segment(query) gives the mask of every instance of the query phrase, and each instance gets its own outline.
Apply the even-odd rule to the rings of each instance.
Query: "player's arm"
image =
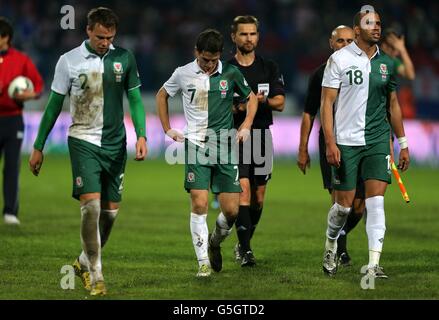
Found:
[[[275,111],[281,112],[284,110],[285,102],[285,96],[283,95],[279,95],[269,98],[267,98],[267,105],[273,109]]]
[[[136,61],[132,51],[127,51],[128,64],[127,69],[127,75],[125,78],[124,86],[126,91],[129,103],[131,117],[135,130],[137,138],[136,144],[135,146],[136,152],[135,161],[143,161],[147,154],[146,134],[145,113],[144,106],[142,100],[140,89],[141,84]]]
[[[314,72],[309,80],[307,93],[304,110],[302,117],[300,133],[300,140],[298,154],[297,164],[300,170],[306,175],[306,168],[310,166],[310,159],[308,151],[309,137],[312,130],[314,120],[320,106],[321,88],[322,78],[318,76],[319,72]]]
[[[309,155],[308,150],[309,137],[313,126],[314,118],[316,118],[309,113],[303,111],[300,132],[300,140],[298,156],[297,164],[300,170],[306,175],[306,168],[310,168],[310,159]]]
[[[409,80],[415,80],[415,70],[414,65],[406,48],[405,44],[405,40],[404,36],[398,37],[394,34],[390,34],[388,38],[389,43],[396,49],[399,51],[402,62],[402,64],[398,67],[397,71],[399,75]]]
[[[397,98],[396,91],[391,91],[389,95],[389,106],[390,118],[392,129],[396,136],[398,140],[400,146],[400,150],[398,168],[404,171],[408,169],[410,161],[407,140],[405,136],[405,132],[402,119],[402,115],[399,103]]]
[[[130,108],[130,112],[133,124],[135,128],[137,138],[136,147],[136,156],[135,160],[140,161],[144,160],[147,154],[146,133],[145,113],[144,106],[142,100],[140,88],[138,87],[131,90],[129,90],[127,94]]]
[[[325,139],[326,149],[326,155],[328,163],[331,165],[338,167],[340,166],[340,151],[336,145],[336,142],[333,131],[334,126],[333,123],[333,106],[338,94],[338,89],[326,87],[322,87],[321,106],[321,122]]]
[[[62,109],[64,98],[65,96],[57,93],[53,91],[51,91],[44,113],[39,126],[38,134],[34,143],[33,150],[29,162],[30,169],[35,176],[38,176],[41,167],[43,162],[43,151],[46,140],[54,125]]]
[[[165,88],[161,87],[159,91],[157,92],[156,97],[156,103],[157,113],[161,122],[162,127],[165,133],[166,134],[175,141],[182,142],[184,141],[184,137],[182,133],[172,129],[170,124],[168,106],[168,101],[169,95]]]
[[[271,65],[270,94],[266,100],[267,104],[272,110],[280,112],[284,111],[285,103],[285,97],[284,82],[283,77],[280,72],[278,65],[273,61],[271,61]]]
[[[248,138],[253,122],[255,116],[257,111],[258,105],[258,101],[255,94],[251,91],[250,91],[246,108],[246,116],[243,122],[239,128],[238,131],[238,136],[237,134],[238,141],[244,141]]]

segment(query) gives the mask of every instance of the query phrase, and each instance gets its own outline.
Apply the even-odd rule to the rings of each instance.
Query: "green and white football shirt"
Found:
[[[183,102],[184,112],[187,123],[184,131],[185,137],[198,146],[204,147],[206,132],[209,129],[214,131],[219,138],[221,129],[233,129],[233,116],[232,112],[233,96],[235,92],[243,98],[247,98],[251,94],[251,89],[248,85],[244,77],[238,68],[228,63],[223,63],[219,60],[217,71],[210,75],[201,70],[196,60],[176,69],[170,78],[165,82],[163,86],[167,93],[172,97],[181,92]]]
[[[386,110],[389,94],[397,88],[395,79],[396,73],[394,62],[390,57],[380,51],[378,47],[375,55],[370,60],[366,53],[359,48],[354,41],[351,44],[333,53],[327,62],[321,86],[340,89],[335,103],[334,132],[337,144],[351,146],[362,146],[390,140],[390,128],[387,118]]]
[[[72,121],[68,135],[72,137],[86,141],[100,147],[112,148],[119,148],[126,140],[125,129],[123,120],[124,116],[123,107],[123,93],[139,87],[140,81],[134,56],[131,52],[123,48],[111,46],[107,53],[101,57],[92,50],[86,40],[79,46],[61,56],[56,66],[54,78],[51,89],[55,92],[63,95],[70,94],[70,110]]]

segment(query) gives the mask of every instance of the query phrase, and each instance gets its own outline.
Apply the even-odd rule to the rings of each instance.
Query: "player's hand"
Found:
[[[307,150],[299,150],[298,158],[297,160],[297,164],[299,168],[303,173],[304,174],[306,174],[306,168],[310,168],[310,159],[309,154]]]
[[[333,143],[331,144],[326,146],[326,155],[327,161],[329,164],[338,168],[340,167],[341,155],[340,151],[335,143]]]
[[[237,143],[242,142],[246,142],[250,135],[251,124],[249,124],[244,121],[241,125],[238,130],[237,136],[236,137]]]
[[[147,153],[148,151],[145,137],[139,137],[136,143],[136,156],[134,160],[137,161],[143,161],[147,155]]]
[[[399,169],[403,172],[407,170],[409,166],[410,160],[408,147],[404,149],[400,150],[399,156],[398,169]]]
[[[20,93],[15,93],[14,97],[14,101],[15,100],[19,102],[23,102],[36,98],[37,94],[32,90],[29,89],[25,90]]]
[[[170,138],[177,142],[184,142],[185,139],[183,133],[180,131],[176,129],[169,129],[166,133]]]
[[[239,103],[235,105],[233,105],[232,110],[233,113],[235,114],[239,112],[243,112],[246,111],[246,103]]]
[[[34,149],[33,148],[29,161],[29,166],[32,173],[36,176],[40,175],[39,174],[40,169],[43,163],[44,157],[42,151],[41,151]]]
[[[258,101],[258,103],[265,103],[267,102],[267,98],[264,93],[265,92],[262,91],[258,92],[256,96]]]
[[[399,37],[394,34],[390,34],[387,39],[388,43],[400,52],[406,50],[405,44],[405,40],[404,36]]]

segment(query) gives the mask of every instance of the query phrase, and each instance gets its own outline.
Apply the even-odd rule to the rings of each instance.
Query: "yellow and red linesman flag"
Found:
[[[400,176],[394,161],[391,161],[391,168],[394,175],[398,183],[400,190],[402,194],[403,199],[408,203],[410,202],[410,200],[407,192]]]

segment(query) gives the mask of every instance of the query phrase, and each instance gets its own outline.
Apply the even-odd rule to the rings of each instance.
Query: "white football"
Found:
[[[17,93],[21,94],[24,90],[31,89],[29,90],[34,90],[34,86],[32,82],[29,78],[23,76],[19,76],[12,80],[8,88],[8,94],[11,99],[13,99],[15,94]]]

